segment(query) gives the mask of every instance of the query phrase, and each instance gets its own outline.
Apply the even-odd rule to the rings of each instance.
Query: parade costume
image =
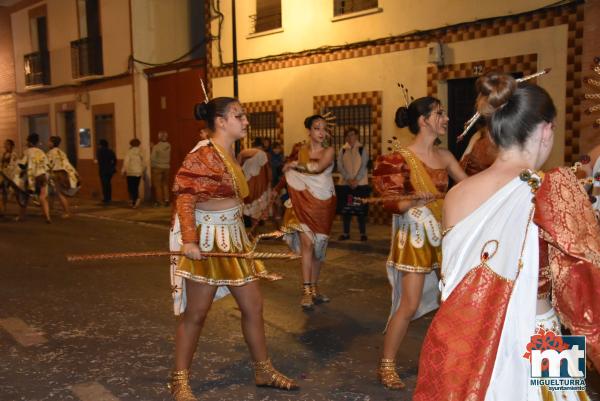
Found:
[[[538,176],[529,171],[510,181],[474,211],[450,229],[443,240],[442,303],[428,330],[421,353],[418,380],[413,400],[556,400],[560,399],[581,400],[588,399],[584,392],[550,392],[544,387],[529,386],[530,362],[523,356],[537,326],[556,329],[558,325],[553,315],[555,310],[561,322],[575,335],[586,335],[587,355],[596,367],[600,365],[600,229],[595,220],[588,198],[570,169],[559,168],[546,173],[540,186]],[[552,293],[553,310],[536,317],[536,299],[546,299]],[[531,186],[537,190],[533,196]]]
[[[249,195],[244,199],[243,214],[254,219],[259,219],[267,207],[269,202],[271,179],[271,169],[266,152],[257,149],[257,152],[252,156],[242,160],[242,168],[249,190]]]
[[[391,244],[388,260],[386,264],[389,282],[392,287],[392,307],[390,313],[390,319],[400,305],[401,295],[401,282],[403,272],[422,273],[426,276],[421,302],[413,318],[413,320],[437,308],[438,304],[437,276],[433,270],[439,268],[441,261],[441,241],[442,237],[441,224],[442,200],[438,198],[425,206],[414,207],[403,213],[398,212],[397,201],[383,201],[384,208],[393,213]],[[407,148],[399,148],[399,151],[378,157],[373,174],[373,182],[376,190],[383,198],[416,193],[427,193],[437,195],[447,192],[448,176],[445,169],[432,169],[420,161],[412,151]]]
[[[494,162],[498,153],[497,146],[492,141],[488,133],[481,130],[474,134],[469,143],[469,145],[463,154],[459,163],[462,168],[468,176],[474,175],[490,167]]]
[[[173,190],[176,197],[176,213],[170,233],[170,251],[178,251],[184,243],[197,243],[203,253],[213,251],[229,253],[251,251],[251,245],[244,228],[242,216],[242,201],[248,194],[248,187],[241,168],[228,152],[209,140],[205,140],[198,143],[186,157],[176,175]],[[171,258],[171,282],[173,294],[175,315],[181,315],[186,309],[186,296],[185,279],[219,287],[214,298],[222,297],[228,293],[226,286],[241,286],[265,276],[267,272],[263,263],[257,260],[238,257],[210,257],[199,260],[193,260],[183,256],[176,256]],[[256,386],[266,386],[289,390],[298,388],[295,382],[278,372],[272,365],[269,359],[254,362],[255,382]],[[188,368],[172,372],[170,386],[171,393],[176,401],[196,401],[189,385],[189,373]],[[237,198],[239,205],[235,207],[217,211],[208,211],[197,208],[198,204],[209,200]]]
[[[50,176],[49,183],[53,190],[67,196],[73,196],[76,194],[80,187],[79,175],[68,159],[66,154],[56,146],[48,151],[46,155],[48,159],[48,165]]]
[[[188,154],[176,176],[173,191],[177,198],[176,207],[176,214],[170,237],[170,251],[178,251],[184,242],[197,242],[202,252],[249,252],[251,245],[243,226],[241,201],[248,195],[248,187],[240,166],[223,150],[209,140],[205,140],[198,143],[194,149]],[[239,258],[209,258],[201,260],[193,260],[183,257],[172,257],[171,269],[175,314],[180,315],[185,309],[186,303],[184,278],[216,286],[241,286],[268,274],[262,261]],[[237,198],[240,202],[240,206],[218,211],[205,211],[197,208],[196,204],[212,199],[226,199]],[[226,288],[220,288],[217,297],[227,294]]]
[[[25,150],[23,157],[17,162],[21,170],[15,172],[13,181],[21,192],[28,194],[39,194],[42,188],[48,185],[49,174],[48,163],[48,159],[44,151],[36,147],[30,147]]]
[[[0,161],[0,183],[2,191],[8,191],[8,190],[12,183],[12,179],[13,179],[17,170],[17,164],[18,158],[16,152],[12,151],[13,152],[4,152]]]
[[[336,196],[332,177],[333,163],[320,173],[311,173],[307,166],[315,161],[309,160],[309,147],[304,145],[299,148],[297,156],[298,164],[302,172],[295,169],[288,170],[285,174],[285,180],[287,184],[287,190],[290,198],[285,203],[286,208],[281,229],[286,232],[285,240],[293,251],[300,254],[300,233],[306,233],[314,244],[314,257],[320,261],[325,259],[327,246],[336,208]]]

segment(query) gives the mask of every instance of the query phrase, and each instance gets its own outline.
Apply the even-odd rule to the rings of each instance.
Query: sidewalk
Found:
[[[98,201],[83,199],[73,199],[72,204],[73,215],[79,215],[118,221],[124,220],[144,224],[160,225],[168,228],[170,224],[172,211],[171,207],[154,207],[148,204],[143,204],[137,209],[130,208],[127,202],[113,202],[110,206],[106,206]],[[351,226],[351,240],[337,241],[342,232],[342,223],[340,219],[335,219],[328,247],[367,253],[375,253],[387,255],[389,248],[391,227],[387,225],[368,224],[367,229],[368,241],[364,242],[359,241],[358,225],[355,218]],[[268,221],[264,226],[259,227],[259,232],[266,232],[277,228]]]

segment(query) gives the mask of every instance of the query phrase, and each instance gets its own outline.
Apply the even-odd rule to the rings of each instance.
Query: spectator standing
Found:
[[[116,157],[114,152],[110,149],[107,141],[102,138],[99,142],[99,149],[97,150],[96,157],[98,164],[100,179],[102,187],[103,199],[103,204],[108,205],[112,200],[112,191],[111,180],[116,171]]]
[[[337,188],[338,209],[338,213],[342,214],[343,220],[343,234],[337,239],[342,240],[348,240],[350,237],[350,225],[353,215],[357,216],[359,227],[361,241],[367,241],[366,228],[366,222],[368,211],[368,204],[357,205],[354,198],[365,198],[370,195],[371,189],[368,184],[368,164],[369,156],[368,151],[358,140],[358,129],[351,127],[345,131],[345,143],[339,151],[337,161],[338,170],[341,175],[341,179]]]
[[[127,178],[127,185],[130,198],[130,204],[132,208],[138,208],[142,200],[139,197],[139,187],[142,176],[145,170],[145,165],[142,153],[140,147],[141,142],[136,138],[135,138],[130,141],[130,148],[127,153],[123,163],[122,172]]]
[[[167,139],[168,139],[168,135],[166,131],[159,131],[158,136],[159,142],[152,147],[151,152],[151,164],[152,186],[154,191],[155,201],[155,206],[160,206],[161,202],[165,206],[169,206],[169,174],[170,168],[171,146]]]

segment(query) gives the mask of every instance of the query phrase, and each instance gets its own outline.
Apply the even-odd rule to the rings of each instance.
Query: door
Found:
[[[72,165],[76,168],[77,164],[77,139],[76,135],[75,112],[73,111],[66,111],[63,113],[64,121],[64,133],[66,153],[69,160]]]

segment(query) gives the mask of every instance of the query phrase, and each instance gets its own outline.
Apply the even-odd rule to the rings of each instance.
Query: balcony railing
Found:
[[[49,52],[46,50],[36,52],[24,55],[25,82],[26,86],[50,85],[50,71]]]
[[[70,42],[71,44],[72,78],[78,78],[96,75],[103,75],[102,41],[100,37],[89,37]]]

